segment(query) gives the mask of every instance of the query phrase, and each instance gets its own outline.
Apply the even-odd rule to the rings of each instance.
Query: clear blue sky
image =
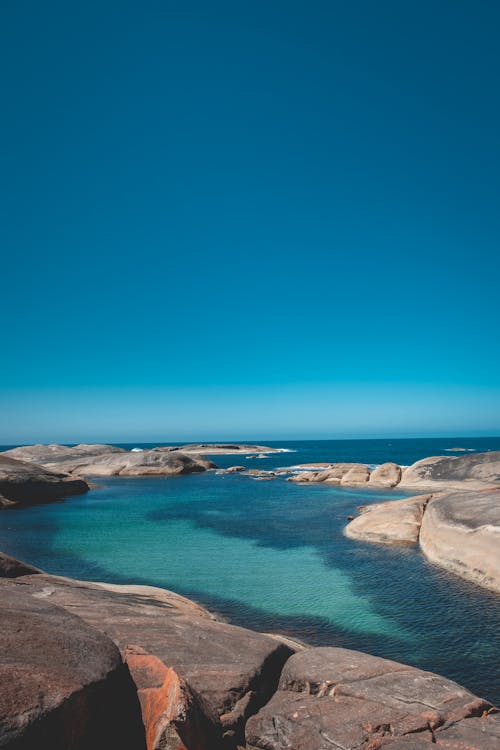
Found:
[[[500,110],[499,3],[481,1],[365,2],[313,1],[194,2],[89,0],[80,3],[3,0],[0,13],[0,66],[2,78],[1,157],[2,342],[0,443],[45,440],[165,440],[500,433]]]

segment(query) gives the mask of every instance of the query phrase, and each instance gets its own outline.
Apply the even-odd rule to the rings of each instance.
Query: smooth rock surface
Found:
[[[278,449],[260,445],[248,444],[236,444],[205,443],[201,444],[190,444],[175,446],[160,446],[153,449],[154,451],[167,452],[178,451],[189,454],[206,455],[228,455],[242,453],[252,453],[267,454],[269,453],[282,452]]]
[[[359,465],[352,468],[343,475],[340,481],[341,485],[354,486],[363,485],[367,483],[370,477],[370,472],[367,466]]]
[[[44,572],[39,569],[0,552],[0,578],[16,578],[25,575],[31,575]]]
[[[361,515],[352,520],[344,529],[346,536],[357,540],[380,543],[418,543],[420,529],[425,508],[432,495],[422,495],[416,497],[374,504],[360,507]]]
[[[472,453],[457,457],[453,456],[427,458],[417,462],[403,471],[400,487],[406,487],[427,488],[437,490],[452,488],[475,490],[485,489],[500,485],[500,450],[483,453]]]
[[[500,592],[500,489],[491,491],[473,492],[460,492],[441,494],[429,501],[423,516],[420,534],[420,547],[429,560],[458,575],[493,591]]]
[[[163,452],[155,450],[127,451],[113,446],[84,444],[72,447],[56,445],[43,446],[45,445],[25,446],[4,452],[0,457],[22,458],[27,461],[40,462],[47,470],[55,470],[85,476],[165,476],[201,472],[216,466],[212,462],[197,455],[188,455],[178,451],[169,451]]]
[[[465,747],[493,750],[494,745],[484,744],[484,739],[495,737],[498,722],[487,714],[493,710],[491,704],[476,697],[455,683],[433,674],[387,660],[350,650],[324,647],[305,650],[292,656],[284,668],[278,690],[269,703],[248,721],[246,730],[247,750],[376,750],[381,747],[415,749],[429,747],[443,737],[443,747],[447,738],[444,733],[447,728],[465,725],[474,717],[479,717],[470,733],[472,744]]]
[[[388,462],[380,465],[372,471],[369,480],[370,485],[378,488],[382,488],[386,487],[391,488],[397,486],[401,480],[402,470],[398,464]]]
[[[150,587],[136,586],[120,586],[75,581],[43,574],[22,577],[26,597],[43,598],[76,614],[88,624],[105,633],[116,643],[129,664],[133,678],[144,689],[161,687],[158,676],[170,669],[187,684],[190,694],[201,697],[193,710],[200,711],[209,726],[214,715],[219,719],[218,729],[223,739],[224,747],[231,748],[243,740],[244,724],[249,713],[254,712],[268,700],[276,688],[283,665],[292,652],[291,648],[274,638],[214,620],[202,607],[174,593]],[[167,734],[170,721],[168,712],[159,714],[153,711],[155,727],[148,736],[157,736],[159,723],[162,727]],[[145,683],[144,663],[149,658],[151,684]],[[141,655],[141,665],[129,659],[131,649]],[[14,582],[0,578],[0,599],[5,587]],[[172,694],[176,694],[175,682],[172,678]],[[201,710],[204,704],[210,707],[206,713]],[[174,728],[179,733],[179,723]]]
[[[308,482],[319,483],[323,482],[335,484],[342,484],[355,486],[359,484],[365,484],[369,477],[370,473],[368,468],[365,464],[349,463],[332,463],[324,469],[320,471],[304,471],[290,478],[290,480],[299,483],[306,483]]]
[[[32,597],[22,582],[25,578],[9,579],[2,578],[1,582],[0,635],[0,748],[12,750],[107,750],[112,747],[128,750],[144,750],[144,736],[138,700],[133,683],[116,647],[111,640],[88,625],[79,618],[39,597]]]
[[[83,494],[89,490],[89,486],[84,480],[72,477],[60,471],[54,472],[32,463],[14,459],[4,453],[0,455],[0,493],[9,503],[30,504],[61,499],[72,495]]]

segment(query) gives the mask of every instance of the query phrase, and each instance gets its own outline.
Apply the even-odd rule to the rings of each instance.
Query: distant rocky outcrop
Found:
[[[172,592],[150,587],[92,583],[47,575],[11,558],[0,557],[0,569],[16,570],[16,577],[0,577],[0,747],[6,750],[70,750],[248,750],[380,750],[430,750],[433,744],[448,750],[493,750],[500,738],[499,715],[490,704],[445,678],[391,661],[340,648],[312,648],[296,650],[292,642],[219,622],[199,605]]]
[[[246,729],[246,750],[380,750],[429,750],[434,747],[450,750],[494,750],[500,739],[500,718],[489,703],[476,697],[455,683],[442,677],[394,662],[347,649],[322,647],[305,650],[291,657],[283,669],[278,689],[269,703],[248,721]]]
[[[169,452],[157,451],[156,449],[137,451],[128,451],[112,446],[98,444],[94,445],[83,444],[72,447],[61,445],[43,445],[23,446],[4,452],[0,456],[34,462],[50,470],[62,471],[83,476],[166,476],[202,472],[215,467],[214,463],[195,454],[190,456],[179,451]]]
[[[319,483],[340,484],[344,486],[365,486],[372,489],[398,487],[402,489],[430,490],[457,489],[480,490],[496,486],[500,487],[500,451],[469,454],[461,456],[430,457],[419,461],[409,467],[402,467],[395,463],[387,462],[372,470],[365,464],[350,463],[310,464],[298,465],[293,469],[300,472],[288,479],[298,483]]]
[[[470,490],[488,489],[493,486],[500,486],[500,450],[482,453],[471,453],[457,457],[453,456],[441,456],[427,458],[417,462],[403,471],[400,487],[411,488],[422,488],[432,490],[439,490],[452,488]]]
[[[183,453],[203,455],[201,454],[214,455],[220,454],[227,455],[243,453],[260,454],[265,458],[265,454],[281,452],[281,449],[273,448],[266,446],[250,444],[199,443],[197,444],[187,444],[176,446],[160,446],[152,450],[163,452],[170,452],[179,451]]]
[[[89,487],[85,481],[79,478],[72,477],[60,471],[51,471],[32,463],[15,459],[4,453],[0,453],[0,507],[8,507],[14,504],[35,504],[41,502],[57,500],[68,496],[82,494],[88,491]]]

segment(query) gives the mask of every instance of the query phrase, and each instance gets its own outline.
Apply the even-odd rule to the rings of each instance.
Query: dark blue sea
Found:
[[[174,478],[107,478],[88,494],[61,502],[0,512],[0,549],[56,574],[120,583],[143,583],[170,588],[195,599],[234,623],[264,631],[280,632],[317,645],[335,645],[359,649],[435,671],[460,682],[479,695],[500,703],[500,597],[466,582],[429,564],[415,547],[387,547],[358,543],[343,536],[343,527],[359,505],[405,496],[404,492],[355,490],[321,485],[296,485],[281,478],[266,482],[238,475],[208,473]],[[472,451],[500,450],[500,438],[452,438],[438,439],[260,442],[288,451],[250,460],[241,455],[216,456],[214,460],[221,468],[240,463],[252,468],[270,469],[315,461],[357,461],[375,465],[388,460],[407,465],[429,455],[463,455],[450,449],[463,448]],[[147,443],[122,447],[151,447]]]

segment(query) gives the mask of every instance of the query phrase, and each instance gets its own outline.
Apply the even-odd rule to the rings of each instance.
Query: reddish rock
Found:
[[[230,748],[243,741],[245,722],[250,712],[258,710],[275,691],[283,665],[293,651],[290,647],[271,637],[214,620],[204,609],[180,596],[164,590],[140,586],[117,586],[75,581],[43,574],[22,577],[26,597],[42,597],[79,615],[85,622],[106,633],[119,647],[129,664],[133,679],[145,688],[158,688],[158,673],[170,669],[188,686],[191,695],[202,698],[193,708],[196,716],[199,708],[208,727],[216,715],[226,748]],[[151,685],[144,683],[144,662],[139,659],[130,661],[130,645],[138,653],[154,659],[155,668]],[[176,719],[174,726],[180,737],[182,729]],[[3,588],[9,581],[4,579],[0,581],[0,597]],[[171,718],[167,711],[162,718],[168,724]]]
[[[465,724],[472,717],[482,717],[492,709],[491,704],[476,697],[457,684],[436,675],[380,658],[349,650],[333,648],[315,648],[296,653],[285,665],[278,690],[269,703],[247,722],[246,735],[248,750],[329,750],[333,748],[375,750],[383,746],[402,749],[413,750],[446,738],[444,731],[458,722]],[[489,719],[480,719],[475,732],[478,738],[491,734]],[[416,734],[420,744],[415,744]]]
[[[5,750],[106,750],[114,746],[123,750],[144,750],[143,730],[137,696],[129,673],[112,641],[74,615],[39,598],[30,596],[21,579],[3,579],[1,580],[0,637],[0,747]]]
[[[141,705],[142,717],[146,732],[147,750],[178,750],[182,745],[191,750],[217,750],[222,744],[222,733],[218,718],[202,698],[189,688],[188,684],[172,669],[167,667],[161,660],[136,646],[128,646],[125,650],[125,660],[134,679]]]

